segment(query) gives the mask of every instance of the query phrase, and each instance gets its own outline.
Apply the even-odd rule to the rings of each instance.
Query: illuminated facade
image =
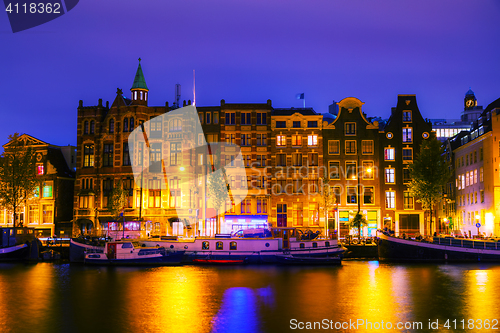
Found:
[[[452,230],[459,234],[467,235],[468,237],[480,234],[487,236],[500,234],[500,212],[499,208],[500,200],[500,145],[498,141],[500,137],[500,98],[486,107],[482,113],[472,124],[470,131],[461,133],[449,141],[449,149],[452,153],[452,164],[454,171],[454,203],[457,211],[454,216],[441,211],[443,218],[451,219],[453,225]],[[444,203],[443,209],[448,208]]]
[[[379,174],[380,166],[379,122],[370,122],[362,111],[363,102],[358,99],[350,97],[342,100],[338,103],[338,115],[332,122],[324,121],[323,133],[324,165],[329,174],[330,184],[335,190],[337,204],[328,211],[330,227],[339,230],[340,237],[344,237],[351,232],[357,232],[357,230],[349,230],[348,223],[358,211],[358,199],[360,204],[360,212],[367,218],[368,225],[362,229],[362,236],[375,235],[377,228],[381,228],[381,214],[383,210],[384,197],[380,191],[380,183],[381,179]],[[358,183],[360,189],[358,194]]]
[[[22,206],[18,208],[17,221],[21,221],[25,227],[36,228],[36,235],[44,237],[57,235],[63,237],[71,233],[72,205],[73,190],[75,181],[76,153],[74,146],[58,146],[52,145],[26,134],[22,134],[17,140],[24,141],[24,145],[33,149],[36,159],[36,171],[38,182],[34,195]],[[12,226],[13,220],[13,213],[3,209],[0,212],[0,226]],[[15,142],[11,141],[3,146],[7,154],[10,147]]]
[[[324,230],[325,226],[321,192],[321,168],[323,164],[323,137],[322,133],[323,121],[323,116],[310,108],[278,108],[272,110],[270,147],[271,157],[269,161],[271,174],[269,188],[271,195],[271,222],[273,226],[282,227],[294,227],[315,230]]]

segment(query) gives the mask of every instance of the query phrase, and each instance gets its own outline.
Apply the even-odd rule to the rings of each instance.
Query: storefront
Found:
[[[221,229],[221,233],[228,234],[236,232],[240,230],[250,229],[257,228],[269,228],[268,219],[268,215],[226,215],[222,224]]]

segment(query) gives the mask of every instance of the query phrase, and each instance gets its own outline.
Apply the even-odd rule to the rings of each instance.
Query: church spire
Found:
[[[147,99],[149,90],[146,84],[144,76],[141,65],[141,58],[139,58],[139,63],[131,90],[132,98],[132,104],[136,104],[147,105]]]

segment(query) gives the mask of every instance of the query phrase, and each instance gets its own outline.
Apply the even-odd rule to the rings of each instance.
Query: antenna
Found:
[[[176,107],[179,107],[179,103],[181,94],[181,86],[180,84],[176,84],[175,87],[175,100],[174,105],[175,103]]]
[[[195,70],[193,70],[193,106],[196,106],[196,97],[195,82]]]

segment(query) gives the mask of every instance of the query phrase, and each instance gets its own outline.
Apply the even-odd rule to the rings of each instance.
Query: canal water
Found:
[[[479,332],[500,331],[500,265],[482,264],[387,264],[374,261],[344,261],[341,267],[297,267],[261,266],[209,267],[192,266],[141,268],[88,267],[83,265],[43,263],[33,264],[0,264],[0,332],[166,332],[170,333],[211,332],[291,332],[296,331],[319,332]]]

